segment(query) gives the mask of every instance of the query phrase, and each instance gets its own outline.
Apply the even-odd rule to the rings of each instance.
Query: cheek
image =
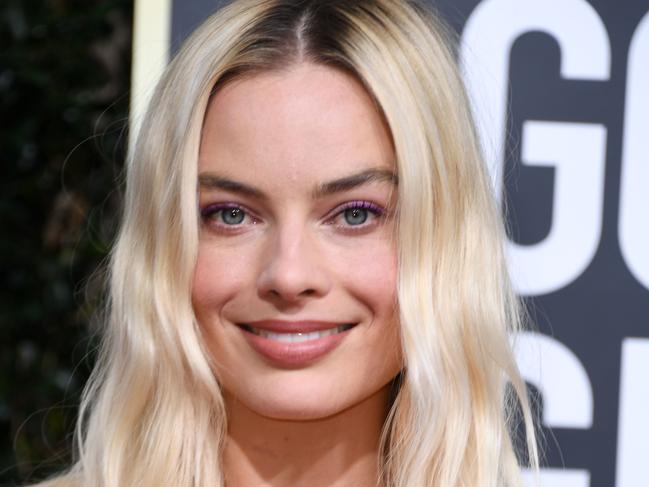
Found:
[[[350,343],[353,348],[353,355],[358,363],[365,363],[367,367],[357,367],[357,375],[362,379],[361,383],[368,385],[381,386],[394,377],[402,367],[401,341],[397,300],[397,258],[396,249],[384,241],[379,245],[362,245],[353,252],[354,258],[342,259],[337,274],[340,283],[353,298],[364,306],[371,318],[372,322],[369,327],[363,330],[364,336],[362,341]]]
[[[341,282],[359,299],[371,307],[373,312],[382,314],[388,310],[392,310],[396,302],[397,274],[397,263],[396,250],[384,243],[380,245],[360,245],[353,253],[349,254],[342,260],[342,264],[338,266],[338,275]]]
[[[372,316],[373,322],[368,331],[368,342],[373,344],[367,348],[363,351],[372,357],[367,360],[372,362],[378,359],[379,363],[375,363],[376,370],[383,369],[387,376],[392,377],[400,367],[401,360],[400,335],[397,299],[397,258],[395,248],[385,245],[367,248],[363,258],[358,260],[354,268],[348,267],[347,276],[347,287],[355,296],[357,300],[365,304]]]
[[[249,281],[250,265],[245,265],[245,259],[237,258],[222,250],[211,248],[205,245],[200,247],[195,268],[192,291],[192,301],[196,315],[199,317],[209,310],[211,312],[218,310],[234,296],[242,290]]]

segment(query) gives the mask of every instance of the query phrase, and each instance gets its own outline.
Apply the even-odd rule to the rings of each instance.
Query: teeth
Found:
[[[243,327],[254,334],[268,339],[286,343],[298,343],[313,340],[343,332],[352,327],[352,325],[342,325],[334,328],[307,333],[280,333],[254,328],[248,325]]]

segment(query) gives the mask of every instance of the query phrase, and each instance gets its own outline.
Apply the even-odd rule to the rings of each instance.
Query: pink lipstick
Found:
[[[251,347],[265,359],[275,366],[286,368],[296,368],[310,364],[335,349],[355,325],[354,323],[345,323],[308,320],[302,321],[263,320],[238,325]]]

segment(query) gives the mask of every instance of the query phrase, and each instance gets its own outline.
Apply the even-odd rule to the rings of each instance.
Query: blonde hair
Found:
[[[173,485],[178,486],[223,485],[219,458],[227,428],[223,400],[191,306],[191,286],[197,250],[197,158],[203,119],[211,92],[232,78],[270,70],[280,70],[300,62],[324,64],[351,72],[364,84],[391,129],[398,167],[398,295],[404,364],[393,405],[383,430],[381,459],[383,483],[392,486],[519,486],[519,467],[512,444],[512,410],[521,407],[527,432],[527,452],[534,466],[537,461],[533,427],[525,389],[510,351],[509,335],[520,327],[521,310],[509,282],[503,253],[504,229],[481,155],[466,95],[445,29],[434,16],[413,2],[396,0],[237,0],[208,19],[188,40],[160,80],[128,161],[123,223],[112,256],[110,271],[110,305],[100,357],[84,395],[77,430],[77,463],[53,484],[112,487]]]

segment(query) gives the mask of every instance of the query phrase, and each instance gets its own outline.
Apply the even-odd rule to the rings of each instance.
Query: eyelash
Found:
[[[335,226],[346,232],[353,232],[362,231],[372,227],[385,217],[387,210],[376,204],[368,201],[360,200],[356,200],[341,204],[332,211],[332,215],[325,220],[326,224]],[[241,205],[234,203],[219,203],[217,204],[210,204],[200,209],[200,214],[203,224],[207,225],[213,222],[213,226],[224,232],[236,232],[243,226],[243,222],[236,224],[227,224],[222,221],[224,211],[231,210],[240,210],[243,214],[243,219],[252,218],[253,220],[252,224],[257,224],[261,220],[256,217],[251,212]],[[342,224],[335,225],[335,220],[340,217],[344,217],[345,211],[356,209],[368,211],[371,215],[358,225]]]
[[[238,204],[232,203],[220,203],[216,204],[210,204],[204,207],[200,211],[200,215],[204,224],[208,224],[213,223],[213,225],[224,231],[228,231],[230,232],[237,231],[241,224],[231,225],[223,222],[222,219],[223,212],[229,210],[240,210],[243,214],[243,218],[253,218],[253,224],[257,224],[259,220],[255,217],[244,207]],[[221,215],[220,222],[218,219],[219,215]]]
[[[340,228],[349,232],[361,231],[373,226],[375,224],[385,216],[385,209],[371,202],[367,201],[358,200],[345,203],[333,210],[333,216],[327,220],[328,223],[333,221],[339,217],[344,217],[344,211],[356,209],[367,210],[372,215],[370,223],[366,223],[364,222],[359,225],[336,225]]]

